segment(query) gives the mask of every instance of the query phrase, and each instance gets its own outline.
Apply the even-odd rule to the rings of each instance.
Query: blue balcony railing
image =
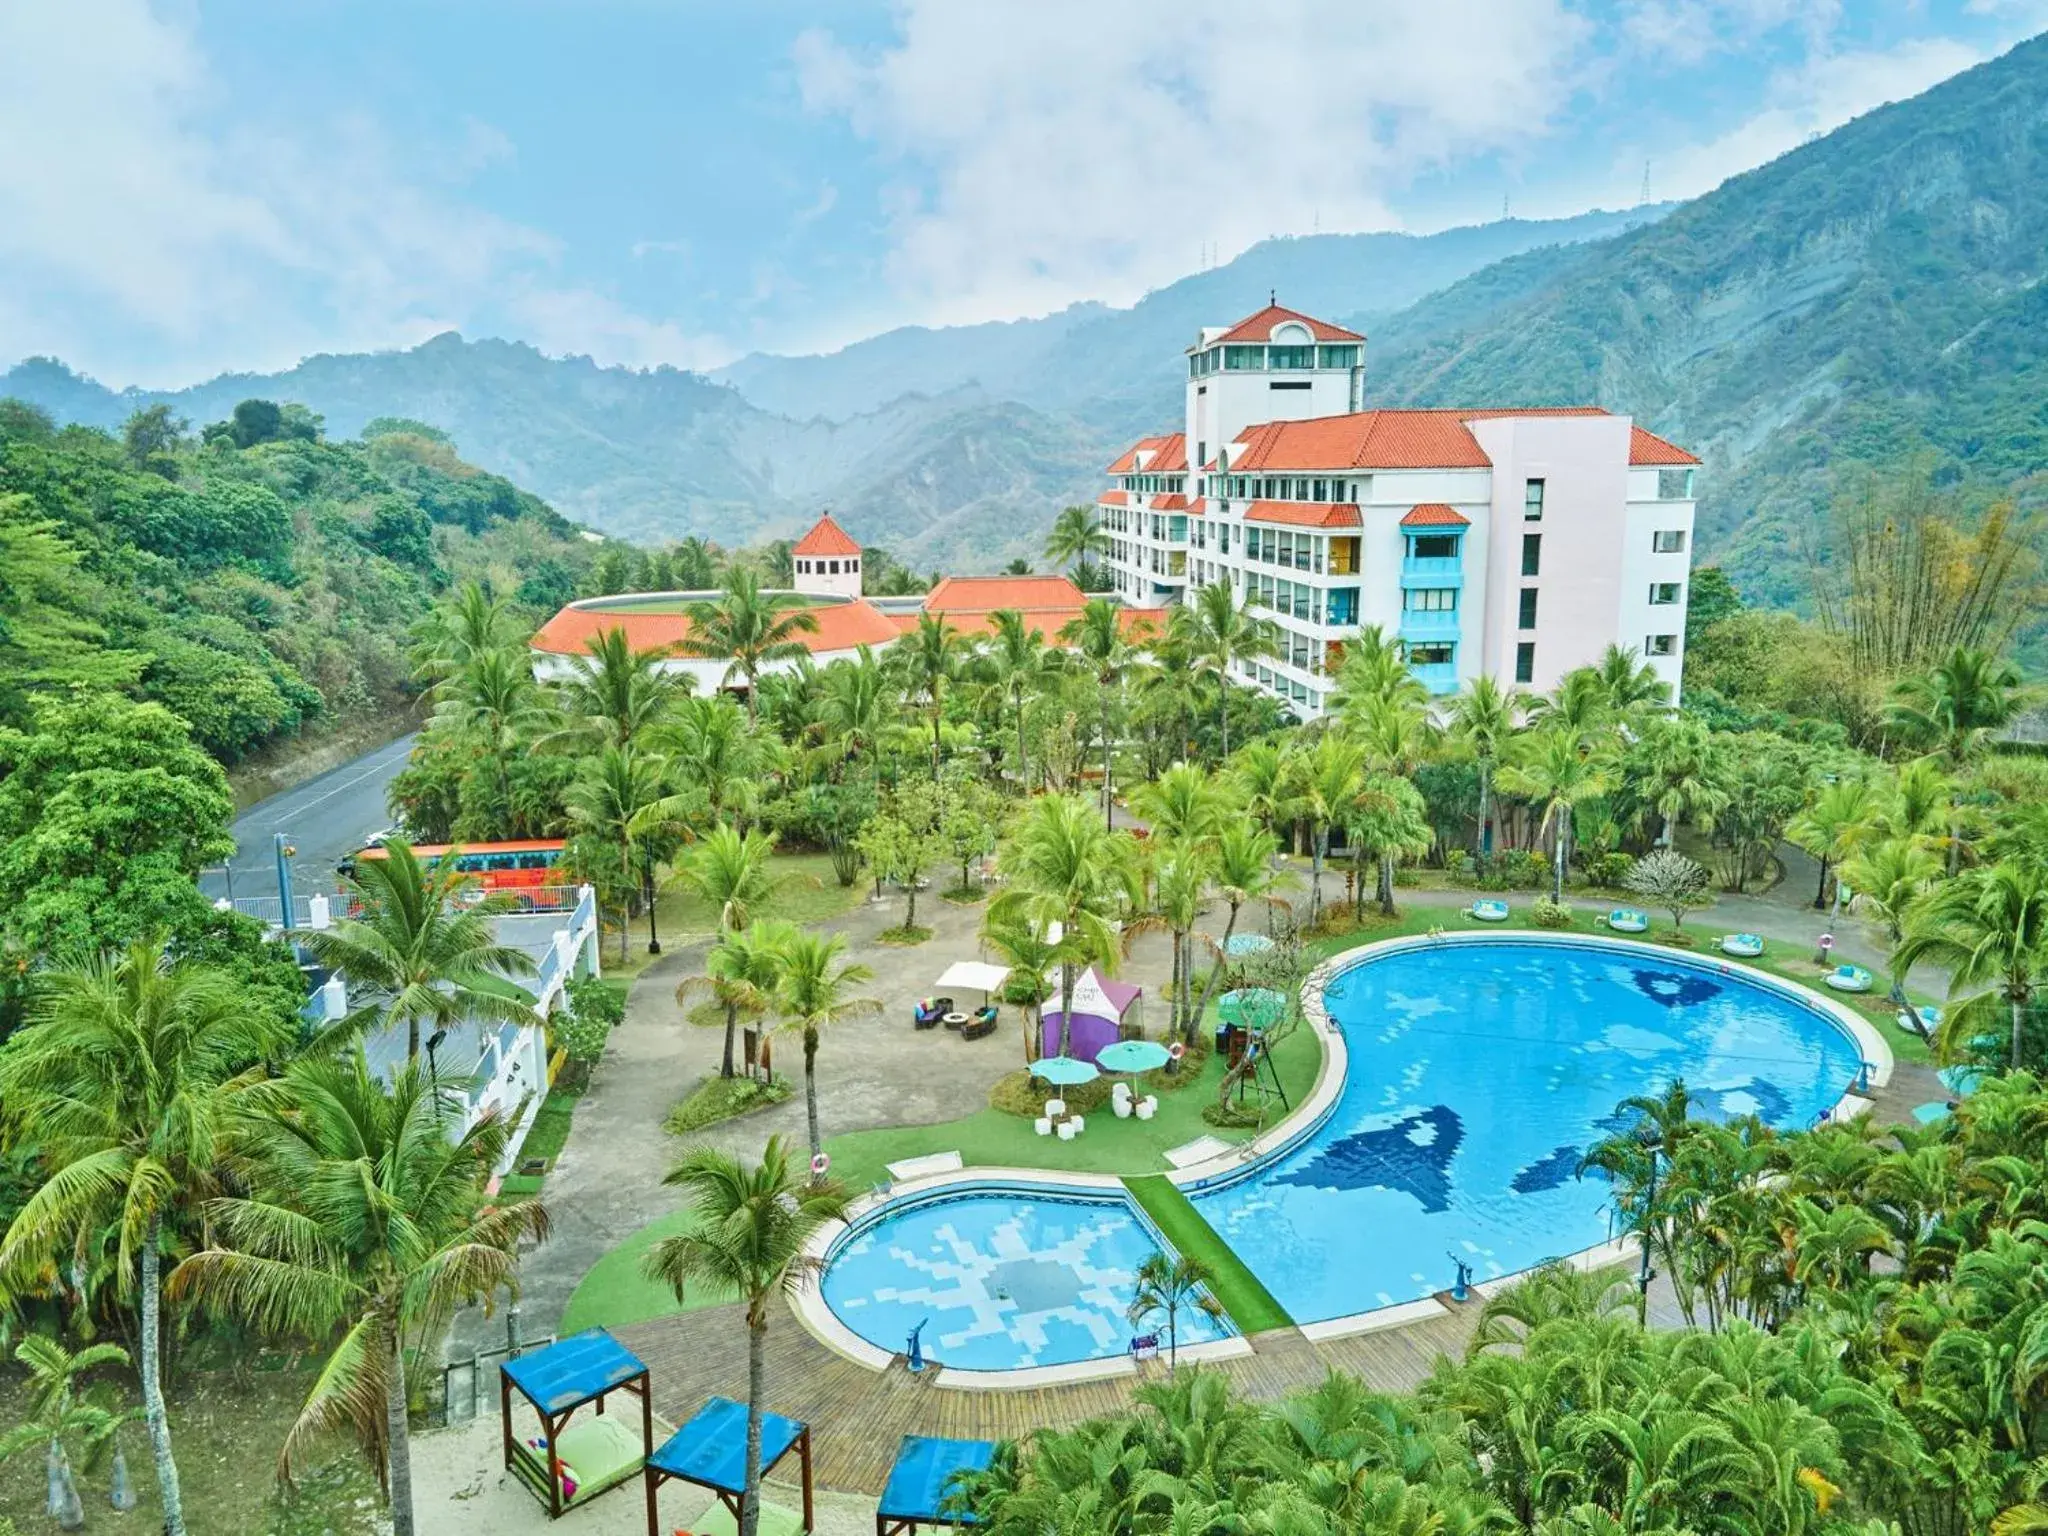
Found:
[[[1460,632],[1460,616],[1457,610],[1442,611],[1404,610],[1401,615],[1398,632],[1401,639],[1415,641],[1432,641],[1455,640]]]
[[[1459,686],[1455,663],[1412,664],[1410,671],[1424,686],[1433,697],[1454,693]]]
[[[1408,557],[1402,561],[1401,581],[1404,588],[1429,587],[1462,587],[1462,561],[1457,557]]]

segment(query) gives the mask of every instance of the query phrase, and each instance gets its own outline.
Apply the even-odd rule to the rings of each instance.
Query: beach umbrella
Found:
[[[1031,1065],[1030,1074],[1056,1086],[1073,1086],[1091,1081],[1100,1075],[1096,1065],[1070,1057],[1057,1056],[1043,1058]]]
[[[1274,946],[1274,941],[1268,936],[1255,933],[1239,933],[1231,936],[1223,945],[1223,951],[1227,957],[1235,959],[1270,951]]]
[[[1168,1048],[1159,1042],[1141,1039],[1131,1039],[1116,1042],[1103,1048],[1097,1055],[1097,1066],[1107,1071],[1134,1075],[1164,1067],[1171,1056]]]
[[[1280,992],[1266,988],[1247,988],[1224,993],[1218,1004],[1218,1013],[1225,1021],[1249,1030],[1262,1030],[1283,1017],[1286,1007],[1286,999]]]

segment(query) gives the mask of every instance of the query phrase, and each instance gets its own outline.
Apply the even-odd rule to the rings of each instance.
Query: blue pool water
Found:
[[[928,1319],[921,1341],[928,1357],[956,1370],[1000,1370],[1062,1364],[1124,1354],[1134,1333],[1165,1330],[1161,1314],[1136,1327],[1127,1318],[1139,1264],[1159,1247],[1150,1229],[1124,1199],[1091,1199],[1012,1189],[987,1189],[913,1202],[853,1231],[835,1250],[822,1278],[823,1297],[836,1316],[864,1340],[890,1351],[903,1350],[910,1329]],[[1227,1328],[1196,1311],[1181,1312],[1178,1337],[1182,1345],[1219,1338]]]
[[[1402,951],[1352,968],[1332,983],[1326,1004],[1350,1051],[1346,1087],[1328,1120],[1295,1151],[1222,1188],[1193,1195],[1197,1206],[1298,1322],[1320,1321],[1428,1295],[1450,1285],[1454,1251],[1484,1280],[1597,1244],[1609,1237],[1605,1181],[1573,1176],[1580,1154],[1611,1129],[1618,1099],[1661,1090],[1682,1076],[1698,1115],[1714,1118],[1754,1113],[1775,1126],[1802,1127],[1836,1102],[1860,1070],[1861,1056],[1847,1034],[1817,1012],[1775,991],[1675,958],[1647,958],[1616,948],[1502,941]]]

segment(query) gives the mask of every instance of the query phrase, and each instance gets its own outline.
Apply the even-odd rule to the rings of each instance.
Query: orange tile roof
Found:
[[[1417,504],[1400,519],[1400,527],[1461,527],[1469,525],[1469,519],[1445,503]]]
[[[1349,503],[1340,504],[1260,500],[1251,502],[1243,515],[1247,521],[1316,528],[1361,527],[1362,521],[1357,506]]]
[[[1143,473],[1174,473],[1185,472],[1187,468],[1186,441],[1184,432],[1173,432],[1155,440],[1157,445],[1152,458],[1139,467]]]
[[[1023,610],[1055,608],[1079,608],[1087,600],[1075,583],[1063,574],[1021,576],[950,576],[942,579],[927,595],[925,609],[951,617],[966,613],[985,613],[1004,608]]]
[[[1140,439],[1108,466],[1104,473],[1112,475],[1130,474],[1140,472],[1138,457],[1140,453],[1156,453],[1167,443],[1168,435],[1162,434]]]
[[[1637,466],[1690,466],[1702,463],[1698,457],[1639,426],[1632,426],[1630,464]]]
[[[826,512],[817,522],[791,549],[792,556],[815,557],[828,557],[859,556],[862,552],[859,544]]]
[[[1226,343],[1265,343],[1276,325],[1291,321],[1305,325],[1318,342],[1360,342],[1366,339],[1363,335],[1335,326],[1275,304],[1271,304],[1238,322],[1219,337],[1205,344],[1211,346]],[[1200,346],[1189,350],[1203,350]]]
[[[557,655],[584,655],[594,640],[612,629],[622,630],[634,650],[656,650],[677,655],[692,626],[687,612],[623,612],[574,604],[566,605],[533,636],[531,648]],[[888,617],[866,601],[806,605],[817,621],[818,630],[795,637],[812,655],[852,650],[863,644],[880,645],[894,640],[900,632]]]
[[[1169,493],[1155,496],[1150,501],[1148,510],[1157,511],[1186,511],[1189,505],[1186,495],[1179,493]]]
[[[1111,490],[1098,494],[1097,503],[1102,505],[1119,506],[1129,505],[1129,494],[1121,490]]]

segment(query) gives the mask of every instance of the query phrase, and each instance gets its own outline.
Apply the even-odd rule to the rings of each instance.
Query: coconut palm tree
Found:
[[[1309,825],[1311,841],[1311,924],[1319,918],[1321,907],[1320,881],[1332,829],[1344,824],[1363,789],[1365,778],[1365,751],[1357,742],[1339,735],[1325,735],[1295,759],[1294,793]]]
[[[664,778],[675,790],[646,813],[645,822],[673,831],[707,821],[717,823],[731,820],[744,830],[747,817],[762,795],[762,779],[770,772],[770,740],[753,728],[744,712],[728,696],[684,697],[675,702],[669,719],[648,733],[647,747],[664,762]]]
[[[1169,1374],[1177,1368],[1178,1318],[1183,1311],[1193,1309],[1214,1320],[1222,1318],[1222,1308],[1207,1289],[1211,1277],[1207,1268],[1198,1258],[1177,1254],[1170,1260],[1164,1252],[1155,1251],[1142,1260],[1135,1274],[1135,1292],[1127,1314],[1132,1326],[1141,1326],[1145,1319],[1157,1313],[1165,1314],[1169,1348]]]
[[[1931,747],[1951,774],[1960,772],[1983,753],[1994,732],[2008,724],[2035,700],[2036,691],[2024,687],[2018,670],[1991,650],[1958,645],[1926,673],[1909,675],[1896,686],[1885,717],[1888,728],[1911,741]],[[1962,847],[1961,826],[1953,823],[1949,827],[1948,873],[1953,876],[1959,868]]]
[[[170,963],[160,940],[45,971],[31,995],[29,1021],[0,1052],[0,1102],[13,1133],[39,1146],[47,1177],[23,1203],[0,1242],[0,1283],[15,1297],[49,1286],[57,1266],[88,1234],[113,1230],[118,1236],[119,1285],[136,1302],[141,1392],[166,1532],[184,1531],[183,1503],[161,1385],[162,1261],[183,1218],[217,1188],[232,1100],[245,1081],[242,1074],[279,1045],[273,1027],[226,975],[190,962]]]
[[[1113,971],[1122,950],[1115,921],[1123,907],[1139,905],[1142,895],[1133,845],[1127,835],[1111,831],[1095,817],[1083,796],[1046,795],[1032,801],[999,852],[999,863],[1009,882],[988,906],[990,927],[1017,925],[1049,938],[1056,924],[1060,934],[1053,942],[1059,963],[1062,1021],[1060,1055],[1069,1050],[1075,968],[1094,963]]]
[[[1165,633],[1149,644],[1149,655],[1134,668],[1137,695],[1144,718],[1156,726],[1151,741],[1167,740],[1169,757],[1177,761],[1192,752],[1195,721],[1201,706],[1206,676],[1199,666],[1195,621],[1189,609],[1177,605],[1171,611]],[[1148,773],[1156,765],[1148,754]]]
[[[1170,843],[1163,845],[1154,869],[1156,900],[1155,910],[1124,923],[1122,941],[1126,954],[1137,937],[1148,932],[1162,931],[1170,935],[1172,960],[1169,983],[1169,1034],[1194,1037],[1193,1019],[1186,1014],[1190,1000],[1192,961],[1192,932],[1203,911],[1213,857],[1206,848],[1190,843]]]
[[[1838,917],[1841,902],[1839,869],[1873,834],[1878,808],[1878,796],[1872,779],[1862,774],[1847,774],[1821,786],[1808,805],[1786,827],[1786,838],[1820,862],[1819,884],[1812,906],[1817,910],[1827,903],[1830,871],[1836,871],[1835,892],[1831,921]]]
[[[873,970],[864,964],[840,962],[846,947],[846,935],[797,932],[789,934],[777,950],[776,1002],[789,1027],[800,1034],[803,1049],[807,1128],[814,1161],[822,1151],[816,1092],[815,1061],[823,1032],[850,1019],[880,1012],[881,1004],[873,998],[846,996],[847,990],[873,981]]]
[[[1262,825],[1239,817],[1227,821],[1215,840],[1211,877],[1229,912],[1224,932],[1216,942],[1216,961],[1191,1014],[1197,1028],[1226,970],[1229,944],[1244,905],[1257,902],[1280,906],[1276,891],[1296,878],[1291,872],[1278,867],[1279,841]]]
[[[384,1087],[359,1051],[340,1059],[296,1061],[283,1078],[249,1094],[253,1112],[241,1133],[238,1163],[247,1170],[249,1193],[210,1200],[205,1208],[213,1244],[183,1260],[171,1277],[170,1291],[274,1336],[325,1340],[341,1334],[279,1453],[279,1476],[288,1480],[313,1443],[336,1431],[351,1431],[380,1470],[397,1536],[414,1533],[405,1356],[436,1340],[456,1311],[516,1285],[516,1246],[521,1237],[546,1238],[550,1226],[544,1208],[534,1199],[487,1203],[483,1187],[505,1150],[506,1122],[490,1113],[463,1129],[467,1107],[410,1062]]]
[[[1208,770],[1191,763],[1175,763],[1157,779],[1140,787],[1131,796],[1131,810],[1145,821],[1151,839],[1204,847],[1211,845],[1227,823],[1231,806],[1226,789]]]
[[[418,1056],[423,1023],[433,1031],[465,1020],[524,1024],[535,1021],[531,1005],[503,988],[505,978],[532,975],[536,965],[524,951],[498,942],[493,919],[502,906],[495,898],[483,898],[474,877],[459,872],[453,851],[430,867],[422,864],[406,841],[394,838],[384,845],[385,858],[362,861],[344,883],[360,916],[338,919],[328,928],[295,932],[293,939],[327,969],[345,975],[352,990],[377,998],[386,1025],[406,1025],[409,1061]]]
[[[818,716],[827,741],[837,744],[845,762],[870,757],[876,752],[892,725],[902,695],[888,666],[876,658],[869,647],[860,647],[855,658],[836,661],[822,672]]]
[[[0,1436],[0,1463],[28,1449],[41,1448],[45,1454],[48,1509],[63,1530],[82,1529],[86,1519],[76,1484],[71,1453],[75,1445],[89,1471],[110,1445],[122,1425],[143,1416],[138,1409],[120,1411],[108,1406],[106,1389],[79,1389],[79,1378],[99,1368],[130,1365],[128,1350],[111,1343],[92,1344],[74,1353],[57,1340],[42,1334],[30,1334],[15,1348],[15,1359],[28,1373],[28,1414],[22,1423]],[[115,1496],[118,1502],[127,1477],[116,1445]],[[117,1508],[133,1508],[132,1491],[127,1504],[115,1503]]]
[[[654,860],[647,842],[662,835],[649,816],[658,807],[670,803],[663,777],[664,762],[629,744],[605,744],[595,756],[585,759],[563,797],[571,823],[618,849],[622,867],[640,888],[648,913],[650,928],[648,954],[660,953],[654,922]],[[621,963],[627,958],[629,914],[623,904],[620,913]]]
[[[1902,939],[1907,912],[1941,874],[1941,863],[1930,850],[1908,838],[1884,838],[1862,842],[1839,869],[1839,882],[1854,891],[1859,905],[1884,921],[1890,943],[1896,947]]]
[[[500,814],[509,816],[511,804],[509,756],[516,743],[543,734],[553,721],[525,653],[500,648],[476,653],[448,674],[435,690],[434,722],[442,728],[473,735],[481,741],[494,768]]]
[[[1220,581],[1197,589],[1192,610],[1195,623],[1194,648],[1198,667],[1215,677],[1218,695],[1219,756],[1229,756],[1229,701],[1234,665],[1247,660],[1270,659],[1278,654],[1277,627],[1258,613],[1249,595],[1240,600],[1228,583]]]
[[[1401,642],[1376,625],[1367,624],[1345,642],[1334,678],[1335,688],[1330,702],[1333,713],[1348,717],[1372,707],[1410,706],[1425,709],[1430,701],[1426,687],[1412,674]]]
[[[1939,885],[1906,913],[1905,933],[1893,955],[1893,968],[1901,974],[1924,958],[1950,971],[1949,997],[1955,1002],[1945,1016],[1935,1042],[1944,1055],[1955,1060],[1964,1044],[1991,1024],[2001,1003],[2007,1012],[2010,1032],[2009,1068],[2016,1072],[2022,1065],[2025,1013],[2039,982],[2048,974],[2048,875],[2028,865],[1997,864],[1966,872]]]
[[[1080,614],[1061,628],[1061,639],[1077,652],[1098,686],[1103,760],[1102,812],[1105,826],[1111,825],[1113,799],[1112,764],[1116,725],[1123,685],[1136,655],[1124,637],[1121,610],[1109,598],[1090,599]]]
[[[1110,544],[1109,536],[1097,525],[1093,508],[1083,505],[1065,507],[1057,516],[1048,534],[1044,552],[1047,558],[1054,563],[1072,568],[1108,551]]]
[[[412,625],[409,656],[417,678],[436,684],[466,666],[478,656],[515,647],[523,637],[509,603],[475,580],[464,580],[448,599],[434,607]]]
[[[742,1012],[759,1017],[773,1008],[784,952],[796,931],[793,924],[778,919],[758,919],[742,927],[726,930],[706,955],[705,976],[687,979],[676,988],[679,1004],[695,991],[704,988],[725,1011],[725,1030],[721,1076],[729,1079],[736,1075],[735,1050],[738,1020]]]
[[[1027,621],[1018,609],[999,609],[989,615],[991,634],[981,657],[994,683],[1006,695],[1015,724],[1020,788],[1028,794],[1031,788],[1027,762],[1025,726],[1025,695],[1033,684],[1047,675],[1049,654],[1042,634]]]
[[[1275,832],[1276,838],[1295,819],[1294,778],[1287,748],[1275,741],[1255,741],[1244,746],[1231,760],[1226,771],[1228,780],[1248,815]]]
[[[809,654],[798,636],[817,632],[818,622],[798,594],[769,592],[763,588],[760,576],[749,566],[736,564],[727,569],[718,600],[691,606],[690,633],[681,646],[688,655],[730,660],[721,685],[729,688],[737,677],[745,687],[750,721],[758,716],[757,686],[762,670],[774,662],[794,660]]]
[[[1382,915],[1395,916],[1393,872],[1397,858],[1418,858],[1426,854],[1435,839],[1423,797],[1408,779],[1386,771],[1366,774],[1358,793],[1342,820],[1348,840],[1356,847],[1375,856],[1378,867],[1376,898]]]
[[[941,726],[946,691],[963,673],[970,649],[957,629],[940,615],[921,611],[916,628],[897,642],[890,650],[890,662],[902,678],[911,697],[922,701],[930,722],[932,745],[932,772],[935,778],[941,770]]]
[[[979,934],[983,947],[1012,970],[1006,989],[1014,998],[1020,990],[1029,994],[1021,1007],[1027,1067],[1035,1058],[1040,1034],[1039,1015],[1045,991],[1045,976],[1059,960],[1059,945],[1047,939],[1043,932],[1016,918],[1002,919],[986,914]]]
[[[1613,735],[1615,723],[1607,683],[1596,669],[1584,666],[1566,674],[1550,694],[1537,696],[1531,703],[1528,722],[1533,726],[1565,732],[1587,752],[1605,743]]]
[[[676,702],[695,685],[691,676],[665,671],[667,648],[633,649],[623,625],[605,629],[588,642],[585,654],[569,658],[567,676],[555,686],[555,703],[560,717],[554,729],[535,741],[537,751],[557,747],[589,751],[606,745],[630,747],[665,721]]]
[[[1581,731],[1559,720],[1522,739],[1515,759],[1501,770],[1500,783],[1508,792],[1543,803],[1542,828],[1555,839],[1553,900],[1562,903],[1574,808],[1582,802],[1606,793],[1613,782],[1604,757],[1586,749]]]
[[[1503,686],[1489,674],[1474,677],[1454,701],[1450,713],[1450,736],[1477,765],[1479,781],[1479,813],[1474,852],[1476,858],[1484,858],[1492,849],[1491,829],[1494,776],[1517,734],[1526,705],[1525,697],[1513,686]]]
[[[1704,722],[1688,718],[1658,719],[1641,730],[1626,756],[1624,775],[1637,803],[1638,819],[1654,811],[1663,821],[1657,844],[1668,849],[1674,847],[1678,824],[1689,820],[1703,833],[1712,833],[1716,818],[1732,799],[1727,786],[1729,768]]]
[[[1663,711],[1669,707],[1671,688],[1636,648],[1610,643],[1591,669],[1598,679],[1608,709],[1616,718],[1628,718],[1643,714]]]
[[[647,1277],[669,1287],[680,1303],[699,1287],[720,1298],[736,1295],[744,1305],[748,1338],[748,1412],[739,1536],[756,1536],[759,1526],[763,1411],[766,1398],[766,1338],[774,1297],[800,1289],[816,1267],[806,1250],[818,1228],[845,1217],[847,1193],[836,1181],[811,1182],[792,1164],[784,1139],[771,1135],[758,1165],[749,1166],[726,1152],[702,1146],[688,1151],[664,1181],[685,1191],[692,1220],[682,1233],[661,1239],[649,1252],[642,1266]]]

